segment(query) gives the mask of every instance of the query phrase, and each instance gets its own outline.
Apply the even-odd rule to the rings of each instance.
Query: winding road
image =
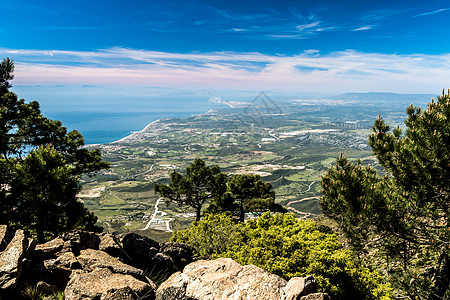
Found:
[[[298,200],[291,201],[286,204],[287,209],[292,211],[300,215],[301,215],[300,219],[306,219],[312,216],[315,216],[315,214],[304,212],[299,211],[291,206],[293,204],[297,203],[301,203],[301,202],[315,199],[319,200],[319,197],[315,196],[311,197],[309,197]],[[305,193],[310,191],[312,186],[316,181],[313,181],[310,185],[309,183],[308,189],[305,191],[299,193]]]
[[[153,167],[157,164],[156,163],[152,165],[151,166],[149,170],[136,174],[132,175],[130,175],[122,178],[126,180],[127,179],[135,178],[135,177],[146,174],[152,171]]]
[[[161,219],[168,214],[158,209],[160,202],[164,200],[164,198],[160,198],[156,201],[154,213],[151,218],[146,225],[143,230],[145,230],[152,227],[160,225],[161,223],[165,223],[165,231],[169,232],[173,232],[170,228],[170,224],[168,223],[173,220],[172,218],[166,219]],[[161,218],[158,218],[157,217],[158,212],[161,216]]]

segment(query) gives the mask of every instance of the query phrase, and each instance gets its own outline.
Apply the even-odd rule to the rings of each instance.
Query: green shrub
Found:
[[[265,213],[260,217],[243,224],[237,224],[229,217],[225,215],[208,215],[203,221],[195,222],[191,229],[174,233],[172,240],[178,242],[184,242],[194,247],[199,255],[213,258],[222,257],[230,257],[242,265],[253,264],[288,280],[293,277],[312,275],[316,278],[320,291],[329,293],[332,299],[392,299],[392,291],[389,284],[385,283],[379,274],[359,264],[354,258],[351,251],[343,249],[335,234],[320,230],[314,221],[301,221],[296,219],[293,214],[275,214]]]

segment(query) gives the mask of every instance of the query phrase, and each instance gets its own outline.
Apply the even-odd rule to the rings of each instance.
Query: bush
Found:
[[[257,219],[251,220],[244,224],[236,224],[231,217],[224,215],[208,215],[203,221],[195,222],[191,229],[174,233],[172,241],[187,243],[195,248],[199,255],[213,258],[222,257],[230,257],[242,265],[253,264],[288,280],[293,277],[312,275],[316,278],[319,287],[319,291],[329,293],[332,299],[392,299],[392,291],[389,284],[384,283],[381,276],[370,269],[359,264],[354,258],[351,251],[343,249],[335,234],[323,232],[325,230],[320,230],[314,221],[302,221],[295,219],[294,214],[271,214],[267,212]]]

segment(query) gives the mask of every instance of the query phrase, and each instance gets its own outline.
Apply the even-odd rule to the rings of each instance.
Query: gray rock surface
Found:
[[[286,281],[279,277],[252,265],[243,266],[226,257],[211,261],[196,261],[186,266],[183,273],[175,273],[157,289],[156,299],[160,300],[167,299],[199,299],[203,300],[226,299],[234,299],[238,300],[251,299],[275,299],[279,300],[282,292],[282,288],[286,285]],[[170,281],[174,284],[169,285]]]
[[[9,227],[5,225],[0,225],[0,252],[4,250],[7,246],[9,242],[10,236],[11,231]]]
[[[193,253],[193,248],[185,244],[168,242],[161,245],[160,249],[160,253],[171,257],[176,266],[181,271],[185,266],[193,261],[194,254]]]
[[[76,255],[79,255],[80,251],[86,249],[93,249],[98,250],[98,248],[100,243],[100,239],[97,233],[92,232],[84,231],[77,230],[63,234],[61,237],[64,241],[64,246],[62,252],[72,252]]]
[[[40,244],[36,246],[34,254],[37,258],[41,259],[46,260],[46,259],[55,258],[58,252],[62,251],[64,244],[65,243],[63,239],[59,238],[55,238],[55,239],[49,241],[43,244]]]
[[[112,289],[108,291],[107,292],[107,293],[101,296],[100,300],[138,300],[142,299],[128,286],[123,288],[117,289]]]
[[[152,265],[151,259],[159,252],[159,243],[147,237],[143,236],[133,233],[129,233],[123,237],[122,241],[123,249],[128,259],[127,262],[136,267],[138,266],[144,269],[151,269]]]
[[[107,253],[112,256],[117,257],[121,257],[122,255],[122,251],[123,251],[120,245],[116,242],[115,238],[112,234],[106,233],[104,233],[99,236],[100,237],[99,250],[100,250]]]
[[[44,261],[44,269],[43,276],[45,281],[55,285],[61,289],[65,289],[64,288],[69,280],[72,273],[72,270],[69,263],[61,262],[58,257],[57,259],[51,259]],[[70,253],[72,252],[67,252]]]
[[[22,270],[22,263],[28,252],[34,250],[34,242],[28,238],[22,230],[17,230],[14,237],[0,256],[0,292],[10,291],[14,289],[16,286]]]
[[[119,290],[122,290],[122,295],[124,291],[131,290],[130,295],[137,295],[141,299],[154,299],[155,286],[141,281],[129,275],[117,274],[105,268],[95,268],[92,272],[75,274],[68,283],[65,292],[65,298],[66,300],[111,299],[112,295]],[[130,300],[134,298],[126,298]]]
[[[159,287],[156,292],[156,300],[163,300],[248,300],[252,299],[275,300],[330,300],[327,294],[313,294],[312,298],[303,298],[311,293],[315,293],[317,288],[315,280],[312,276],[304,277],[296,277],[287,282],[283,279],[273,274],[267,272],[253,265],[243,266],[228,258],[220,258],[212,261],[200,260],[187,265],[182,272],[177,272],[173,274],[164,282]]]
[[[315,294],[310,294],[306,296],[302,296],[300,299],[301,300],[331,300],[331,298],[328,294],[324,293],[313,293]]]
[[[317,292],[317,285],[315,280],[313,276],[309,276],[307,277],[297,277],[291,278],[283,289],[284,295],[282,300],[300,300],[302,296]]]
[[[178,271],[180,271],[179,270],[170,256],[161,253],[157,253],[151,260],[152,266],[151,271],[152,269],[152,273],[157,274],[163,274],[168,276]]]
[[[186,299],[186,291],[187,287],[191,280],[191,278],[189,275],[179,272],[175,272],[177,273],[172,274],[168,279],[159,286],[156,292],[156,300],[166,300],[170,299],[179,300]]]
[[[141,269],[135,268],[122,262],[118,259],[113,257],[106,253],[102,251],[90,249],[81,250],[80,255],[76,258],[81,265],[83,270],[88,271],[92,271],[97,268],[106,268],[110,270],[115,273],[130,275],[140,280],[146,280],[144,273]]]

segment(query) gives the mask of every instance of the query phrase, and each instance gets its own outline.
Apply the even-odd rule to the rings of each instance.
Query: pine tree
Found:
[[[36,234],[40,242],[61,232],[75,228],[95,229],[96,217],[88,211],[76,198],[76,193],[80,190],[79,181],[81,174],[90,174],[108,167],[108,163],[102,161],[99,149],[90,150],[82,147],[85,143],[82,135],[76,130],[68,132],[61,122],[49,119],[42,115],[38,102],[34,101],[27,103],[22,99],[18,99],[17,95],[9,90],[11,86],[9,81],[13,79],[14,64],[12,60],[6,58],[0,65],[0,224],[11,224],[28,230]]]
[[[376,120],[369,138],[369,144],[382,167],[384,173],[379,175],[373,167],[363,166],[361,162],[351,163],[341,155],[335,166],[331,167],[322,179],[323,195],[321,205],[324,214],[337,221],[351,244],[359,251],[374,249],[382,251],[393,268],[389,270],[392,279],[398,277],[398,282],[412,299],[442,299],[449,287],[450,279],[450,262],[448,252],[450,248],[450,215],[449,211],[450,173],[450,94],[443,94],[435,101],[431,101],[425,111],[412,105],[407,108],[406,131],[403,133],[399,126],[392,130],[380,116]]]
[[[277,207],[274,205],[275,193],[271,191],[272,187],[270,183],[263,182],[259,175],[251,174],[236,174],[228,178],[226,185],[226,192],[214,198],[208,209],[209,212],[214,213],[229,212],[234,215],[238,216],[240,221],[243,222],[245,217],[245,213],[252,212],[256,212],[256,213],[268,211],[272,207]]]
[[[154,189],[156,193],[170,202],[173,202],[179,205],[186,205],[192,207],[196,213],[196,221],[200,220],[203,205],[213,198],[220,190],[222,179],[224,174],[220,172],[219,166],[207,166],[205,162],[200,159],[196,159],[191,165],[186,168],[186,174],[184,175],[174,171],[171,174],[171,179],[169,184],[162,184],[156,183]]]

